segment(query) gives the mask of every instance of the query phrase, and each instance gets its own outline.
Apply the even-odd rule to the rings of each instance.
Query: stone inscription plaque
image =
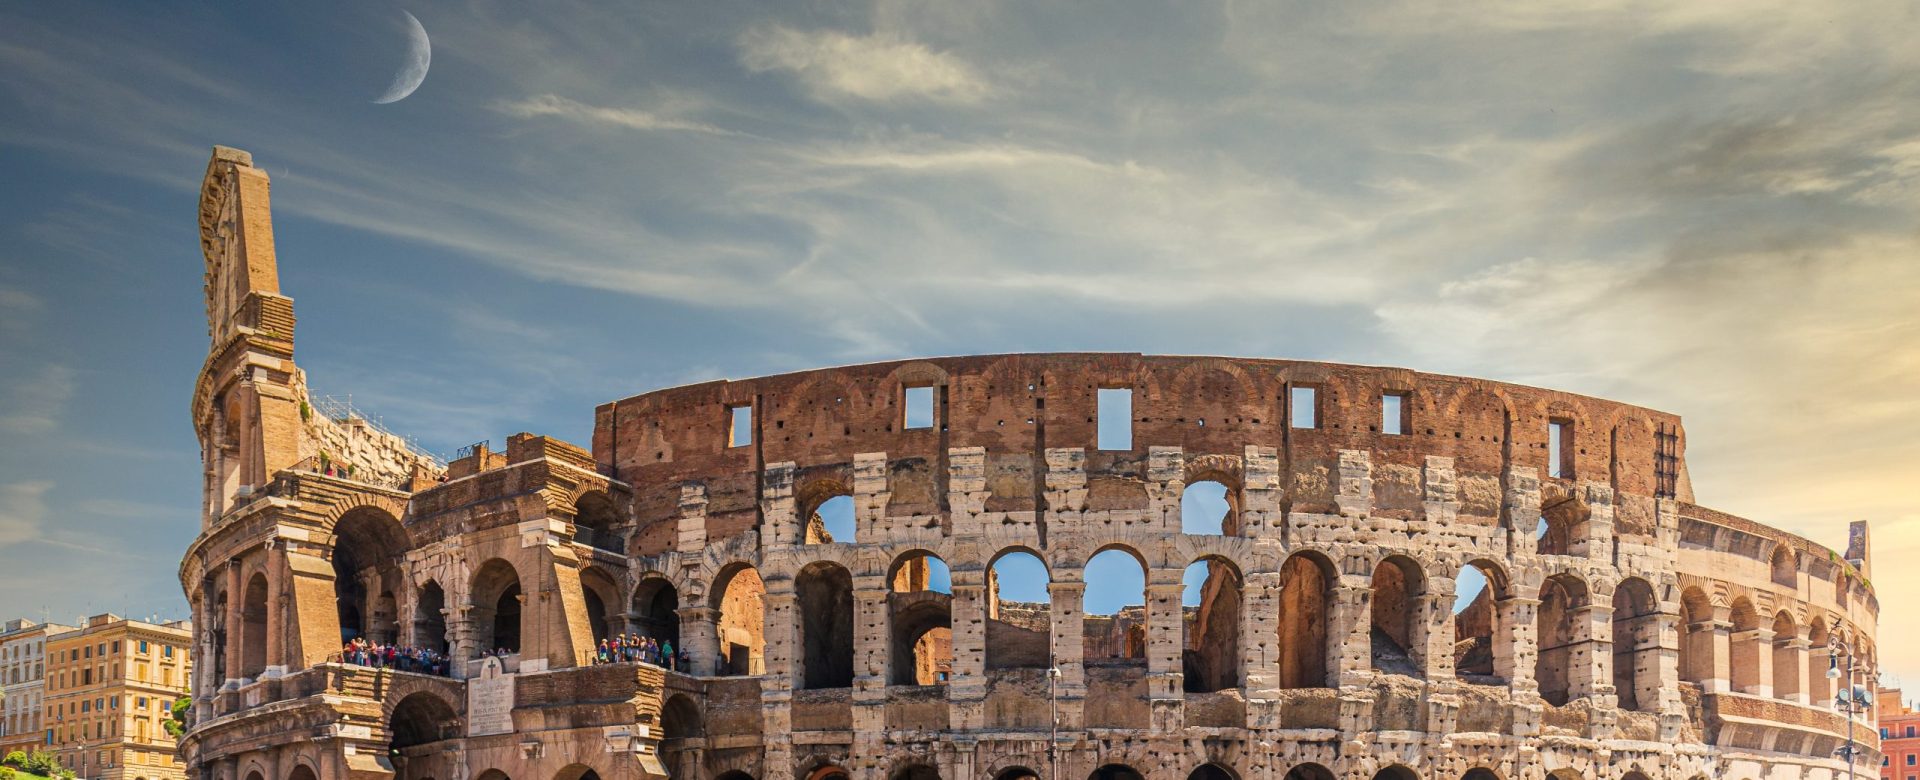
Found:
[[[500,661],[496,658],[488,658],[483,661],[479,675],[468,680],[468,737],[511,733],[513,729],[511,714],[514,704],[514,676],[503,672]]]

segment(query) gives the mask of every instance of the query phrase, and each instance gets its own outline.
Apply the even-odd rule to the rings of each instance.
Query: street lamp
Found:
[[[1831,637],[1828,644],[1829,656],[1829,668],[1826,675],[1829,680],[1842,681],[1833,703],[1835,711],[1841,713],[1847,722],[1847,744],[1834,753],[1848,761],[1848,780],[1853,780],[1855,759],[1860,751],[1854,738],[1854,715],[1869,711],[1873,704],[1869,693],[1864,686],[1855,686],[1854,674],[1858,669],[1857,659],[1850,647]]]

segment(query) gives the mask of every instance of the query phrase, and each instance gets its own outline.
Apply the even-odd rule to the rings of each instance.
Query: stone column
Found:
[[[1063,569],[1059,574],[1060,580],[1049,583],[1053,668],[1060,670],[1060,677],[1056,684],[1056,697],[1061,731],[1085,729],[1084,703],[1087,692],[1084,658],[1084,598],[1085,584],[1079,571],[1069,572]]]
[[[1450,680],[1456,676],[1454,653],[1455,629],[1452,610],[1455,588],[1453,579],[1435,579],[1429,581],[1428,592],[1415,599],[1417,613],[1412,643],[1416,648],[1416,660],[1428,680]]]
[[[1327,651],[1329,676],[1340,686],[1368,684],[1371,676],[1371,622],[1370,607],[1371,589],[1367,577],[1342,573],[1336,580],[1328,610],[1327,637],[1330,646]]]
[[[1610,604],[1589,604],[1571,609],[1573,635],[1568,660],[1568,700],[1582,697],[1611,696],[1613,692],[1612,661],[1612,608]]]
[[[1536,667],[1538,656],[1538,629],[1537,625],[1538,599],[1519,597],[1510,597],[1496,602],[1495,608],[1497,615],[1493,642],[1495,674],[1508,680],[1511,688],[1516,695],[1537,693]]]
[[[1153,731],[1164,734],[1180,734],[1184,729],[1184,619],[1182,606],[1184,586],[1180,580],[1183,573],[1182,569],[1155,569],[1150,572],[1151,581],[1146,590],[1148,679],[1147,684]]]
[[[682,486],[678,507],[679,514],[677,522],[675,550],[686,555],[698,555],[706,549],[708,536],[706,525],[708,500],[705,484],[689,483]]]
[[[1775,684],[1774,694],[1780,698],[1805,705],[1809,703],[1808,690],[1809,675],[1808,662],[1810,642],[1807,635],[1808,627],[1799,625],[1795,634],[1775,637],[1772,660]],[[1778,683],[1786,683],[1785,689]]]
[[[950,706],[950,725],[955,732],[964,732],[984,728],[981,703],[986,694],[985,653],[986,597],[985,570],[976,563],[963,565],[955,563],[950,570],[952,579],[951,618],[953,665],[947,688]]]
[[[1281,488],[1280,469],[1276,448],[1247,445],[1244,451],[1243,484],[1241,498],[1239,535],[1280,540],[1284,532],[1284,520],[1280,505],[1284,492]]]
[[[1279,698],[1278,607],[1279,576],[1278,572],[1259,572],[1245,575],[1240,625],[1242,684],[1247,703],[1247,729],[1278,728],[1277,702]]]
[[[769,580],[765,598],[764,649],[765,673],[762,677],[762,702],[764,765],[770,767],[785,767],[791,764],[793,751],[791,706],[794,690],[800,686],[802,670],[794,668],[798,641],[796,597],[793,579],[787,576]]]
[[[265,667],[262,677],[273,678],[284,675],[288,670],[286,641],[289,624],[288,616],[293,611],[288,594],[285,542],[269,541],[266,555],[267,599]]]
[[[1731,690],[1731,624],[1726,618],[1727,608],[1715,607],[1712,614],[1708,619],[1688,625],[1688,647],[1682,649],[1689,658],[1689,664],[1697,664],[1705,674],[1698,682],[1704,693],[1723,693]]]
[[[225,654],[227,679],[223,683],[224,688],[237,688],[241,683],[240,670],[244,665],[242,639],[244,632],[244,607],[245,595],[241,579],[241,568],[238,561],[227,561],[227,611],[225,616],[226,642]]]
[[[675,612],[679,620],[680,648],[684,649],[690,660],[692,669],[699,674],[714,676],[723,674],[722,647],[719,636],[718,610],[705,606],[680,607]]]
[[[854,520],[858,538],[868,540],[880,539],[889,531],[884,527],[891,496],[888,480],[888,458],[885,452],[855,453],[853,462]]]
[[[1731,633],[1729,638],[1731,643],[1730,664],[1732,669],[1748,670],[1750,682],[1742,687],[1738,692],[1765,697],[1773,696],[1773,654],[1768,651],[1774,638],[1774,631],[1764,628],[1756,628]]]
[[[889,588],[884,574],[862,574],[853,578],[854,636],[854,673],[852,697],[852,726],[855,741],[854,754],[878,758],[884,754],[886,690],[890,681],[891,631],[889,608]]]

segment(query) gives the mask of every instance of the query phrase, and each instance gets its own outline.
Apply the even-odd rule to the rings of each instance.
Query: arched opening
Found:
[[[596,643],[607,640],[616,633],[624,633],[621,616],[613,609],[621,604],[620,589],[613,575],[595,566],[590,566],[580,572],[583,600],[591,636]]]
[[[1586,555],[1589,510],[1578,498],[1556,488],[1543,491],[1543,504],[1535,530],[1536,553],[1542,555]]]
[[[933,767],[925,764],[915,763],[897,769],[889,775],[889,780],[940,780],[940,776],[937,770]]]
[[[1373,776],[1373,780],[1418,780],[1417,775],[1409,768],[1403,765],[1391,765],[1377,771]]]
[[[1425,622],[1419,613],[1419,597],[1425,590],[1424,574],[1416,562],[1404,556],[1394,555],[1386,558],[1375,567],[1371,582],[1370,619],[1371,655],[1373,667],[1381,672],[1419,677],[1424,675]]]
[[[1584,633],[1576,627],[1576,611],[1587,605],[1586,584],[1571,575],[1561,574],[1548,579],[1541,587],[1537,616],[1536,679],[1541,697],[1554,706],[1563,706],[1568,702],[1571,692],[1571,665],[1576,657],[1576,645],[1584,641]]]
[[[406,696],[394,708],[387,723],[390,737],[389,749],[393,751],[402,751],[408,748],[461,736],[459,717],[448,703],[433,694],[418,692]]]
[[[677,589],[670,580],[662,576],[644,577],[634,592],[630,607],[635,621],[635,629],[641,635],[658,641],[671,643],[677,651],[680,647],[679,595]]]
[[[1209,763],[1196,768],[1187,776],[1187,780],[1239,780],[1238,775],[1229,769],[1217,763]]]
[[[226,651],[228,632],[226,617],[229,613],[228,593],[222,590],[212,597],[212,605],[207,614],[213,616],[212,649],[211,656],[216,684],[230,679]]]
[[[1772,681],[1773,695],[1782,700],[1798,701],[1802,694],[1800,680],[1803,673],[1808,671],[1800,657],[1801,647],[1798,643],[1798,627],[1791,614],[1783,610],[1776,613],[1772,627]]]
[[[553,780],[600,780],[600,777],[595,770],[583,764],[573,764],[563,768],[555,774]]]
[[[1810,622],[1807,679],[1809,684],[1808,697],[1809,703],[1816,707],[1827,708],[1831,706],[1833,695],[1833,682],[1826,677],[1826,672],[1830,665],[1830,636],[1825,619],[1820,616],[1814,616]]]
[[[1794,588],[1798,586],[1798,564],[1797,557],[1789,547],[1783,543],[1775,546],[1771,556],[1771,578],[1774,583],[1785,587]]]
[[[796,607],[800,622],[800,661],[796,689],[822,689],[851,687],[853,679],[853,604],[851,574],[844,567],[828,562],[817,562],[804,568],[795,579]]]
[[[385,510],[369,505],[347,511],[335,524],[331,555],[342,642],[360,638],[377,643],[394,643],[398,633],[397,614],[389,593],[406,592],[402,564],[411,543],[404,527]]]
[[[1729,617],[1731,625],[1728,672],[1731,689],[1737,692],[1758,695],[1767,695],[1771,680],[1762,680],[1759,674],[1759,660],[1762,650],[1761,627],[1758,615],[1750,601],[1744,597],[1738,597],[1732,604]]]
[[[988,604],[985,651],[986,669],[1031,668],[1047,668],[1050,664],[1051,601],[1049,572],[1041,559],[1029,551],[1016,549],[1002,552],[989,564],[987,590]]]
[[[1462,775],[1462,780],[1500,780],[1499,776],[1493,771],[1486,768],[1476,767],[1469,770]]]
[[[475,574],[469,590],[471,597],[470,612],[475,630],[475,647],[482,655],[500,652],[515,653],[520,651],[523,607],[522,589],[517,572],[508,561],[496,558],[486,561]]]
[[[445,593],[437,582],[429,581],[419,589],[416,599],[413,645],[442,654],[448,653],[449,644],[447,637]]]
[[[1088,776],[1088,780],[1145,780],[1144,776],[1128,766],[1120,764],[1110,764],[1099,767]]]
[[[1288,557],[1280,571],[1278,638],[1279,658],[1279,686],[1284,689],[1330,687],[1328,657],[1329,653],[1327,629],[1334,569],[1329,561],[1313,553],[1298,552]]]
[[[574,523],[574,539],[598,549],[625,555],[625,541],[618,531],[620,514],[615,502],[604,492],[592,491],[582,495],[575,504]]]
[[[716,780],[755,780],[752,776],[745,772],[740,770],[731,770],[719,776]]]
[[[1111,664],[1144,661],[1144,639],[1147,622],[1145,599],[1146,568],[1143,562],[1130,551],[1119,549],[1107,549],[1094,555],[1084,568],[1083,639],[1083,658],[1087,664]],[[1137,644],[1129,639],[1137,627],[1142,641]]]
[[[951,576],[948,566],[936,556],[923,552],[910,552],[897,560],[890,576],[889,610],[892,635],[889,660],[891,685],[943,685],[951,674],[953,660],[951,618]]]
[[[857,543],[857,525],[855,521],[853,499],[848,495],[835,495],[821,502],[809,516],[805,529],[805,543],[812,544]]]
[[[994,775],[994,780],[1040,780],[1040,776],[1031,769],[1016,766],[1007,768]]]
[[[1455,579],[1455,598],[1452,607],[1455,631],[1454,667],[1457,678],[1474,684],[1503,685],[1510,679],[1512,671],[1512,627],[1506,624],[1510,617],[1502,613],[1501,605],[1510,595],[1504,569],[1489,561],[1474,561],[1462,567]]]
[[[758,675],[764,673],[764,655],[765,587],[756,569],[743,563],[724,569],[716,579],[713,607],[720,613],[717,625],[720,656],[717,672],[724,675]]]
[[[242,605],[241,646],[242,655],[240,677],[254,679],[264,672],[267,664],[267,618],[269,597],[266,576],[256,572],[249,579],[245,587]]]
[[[490,769],[480,773],[475,780],[510,780],[510,777],[502,771],[497,769]]]
[[[703,719],[698,706],[686,694],[674,694],[667,699],[662,708],[661,722],[662,738],[668,741],[700,737],[704,735]]]
[[[1658,667],[1660,644],[1660,630],[1657,601],[1652,586],[1642,578],[1628,577],[1615,590],[1612,600],[1613,680],[1620,709],[1653,713],[1659,710],[1660,694]]]
[[[805,780],[851,780],[850,774],[843,768],[831,765],[820,767],[805,775]]]
[[[1238,495],[1220,480],[1207,479],[1188,483],[1183,489],[1181,497],[1181,523],[1183,533],[1190,535],[1238,535]]]
[[[1714,613],[1711,601],[1700,587],[1688,587],[1682,592],[1680,625],[1681,636],[1679,672],[1682,681],[1704,683],[1716,677],[1714,665],[1714,628],[1712,624]]]
[[[314,770],[310,767],[304,764],[299,764],[289,773],[288,780],[317,780],[317,776]]]
[[[1335,780],[1333,773],[1328,768],[1316,763],[1306,763],[1292,767],[1285,776],[1285,780]]]
[[[1190,693],[1203,693],[1238,688],[1241,683],[1240,623],[1243,600],[1243,581],[1239,571],[1231,562],[1215,557],[1207,557],[1190,564],[1183,573],[1183,654],[1184,690]]]

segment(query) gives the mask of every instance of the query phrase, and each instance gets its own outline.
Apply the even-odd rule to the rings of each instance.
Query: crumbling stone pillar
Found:
[[[1588,604],[1570,609],[1573,630],[1572,643],[1568,655],[1568,700],[1586,697],[1610,697],[1613,692],[1612,663],[1612,608],[1610,604]]]
[[[1146,485],[1148,504],[1145,513],[1151,528],[1166,533],[1179,533],[1182,529],[1182,501],[1185,484],[1183,448],[1166,446],[1150,446],[1148,450]]]
[[[1328,611],[1327,639],[1330,646],[1327,651],[1329,675],[1340,686],[1368,684],[1371,676],[1371,614],[1370,607],[1371,587],[1367,576],[1343,573],[1337,577]]]
[[[947,688],[950,706],[950,729],[962,732],[984,728],[982,705],[986,693],[985,658],[986,593],[985,581],[986,569],[975,565],[955,565],[951,570],[952,583],[951,618],[953,664]]]
[[[699,555],[707,545],[706,519],[708,498],[705,485],[696,483],[682,485],[678,508],[679,512],[675,550],[686,555]]]
[[[854,633],[854,673],[852,697],[852,726],[855,742],[853,749],[855,755],[878,759],[884,755],[885,715],[888,683],[890,679],[891,633],[889,610],[889,588],[884,573],[867,573],[853,578]]]
[[[1061,674],[1055,684],[1060,728],[1064,730],[1079,730],[1084,728],[1084,702],[1087,692],[1084,661],[1084,599],[1085,585],[1080,571],[1063,568],[1049,585],[1052,619],[1052,665]]]
[[[1183,647],[1184,623],[1182,569],[1157,568],[1149,570],[1149,583],[1146,588],[1147,652],[1148,671],[1147,686],[1153,731],[1160,733],[1180,733],[1184,728],[1184,656]]]
[[[1493,645],[1495,673],[1507,679],[1516,696],[1538,694],[1538,683],[1535,677],[1535,666],[1538,655],[1537,615],[1540,600],[1516,596],[1497,601],[1495,606],[1499,616]]]
[[[1280,676],[1278,666],[1279,618],[1278,592],[1280,585],[1280,575],[1276,572],[1256,572],[1245,576],[1240,625],[1242,677],[1247,704],[1247,728],[1262,729],[1279,727],[1277,701],[1279,697]]]
[[[768,547],[796,544],[803,538],[796,507],[794,492],[795,464],[789,460],[766,465],[763,470],[761,487],[762,533],[761,544]]]
[[[706,606],[679,607],[676,611],[680,626],[680,646],[687,654],[696,673],[706,675],[718,675],[723,673],[721,646],[719,639],[719,610]]]
[[[882,527],[886,520],[891,494],[888,483],[888,460],[885,452],[855,454],[853,460],[853,486],[854,522],[860,539],[881,539],[887,530]]]
[[[1414,654],[1427,680],[1450,680],[1455,676],[1454,646],[1456,641],[1452,608],[1455,589],[1454,580],[1436,578],[1428,581],[1427,592],[1415,600],[1417,615],[1414,625]]]
[[[1280,506],[1284,493],[1281,487],[1280,466],[1276,448],[1248,445],[1244,451],[1243,473],[1239,522],[1239,535],[1258,538],[1281,539],[1284,532],[1284,515]]]

